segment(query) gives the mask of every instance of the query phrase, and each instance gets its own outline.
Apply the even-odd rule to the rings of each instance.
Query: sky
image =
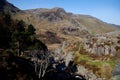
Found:
[[[90,15],[99,19],[105,22],[115,24],[120,25],[120,0],[6,0],[11,3],[20,9],[24,10],[28,9],[43,8],[48,8],[50,9],[56,7],[64,8],[67,12],[71,12],[77,14],[81,14]]]

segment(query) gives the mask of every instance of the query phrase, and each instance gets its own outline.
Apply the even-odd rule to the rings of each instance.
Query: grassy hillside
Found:
[[[92,33],[96,34],[105,33],[113,31],[119,30],[116,26],[106,23],[94,17],[86,15],[77,15],[79,16],[75,18],[80,22],[80,23],[86,27],[87,27],[88,30]]]
[[[40,8],[41,9],[37,9],[27,10],[23,12],[25,13],[18,13],[13,16],[14,19],[18,19],[23,20],[28,24],[32,23],[34,26],[36,30],[37,36],[38,34],[38,38],[45,42],[46,44],[50,43],[47,37],[44,37],[46,36],[46,32],[51,32],[55,34],[54,36],[59,37],[60,41],[60,43],[65,40],[68,41],[76,40],[77,41],[81,40],[84,36],[85,37],[95,34],[105,33],[113,31],[120,30],[116,27],[110,24],[104,22],[100,20],[90,16],[86,15],[78,15],[70,13],[65,12],[63,9],[59,8],[48,9],[44,9]],[[45,36],[43,37],[39,36],[40,34]],[[59,44],[55,42],[54,44]]]

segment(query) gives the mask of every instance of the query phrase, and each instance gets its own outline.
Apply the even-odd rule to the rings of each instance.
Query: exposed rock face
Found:
[[[65,43],[64,41],[58,48],[53,51],[53,53],[56,53],[54,55],[55,61],[59,61],[64,60],[66,65],[67,67],[69,63],[71,61],[73,61],[73,52],[72,51],[68,51],[65,49],[67,45],[66,41]]]
[[[66,35],[78,36],[81,37],[90,36],[90,34],[87,29],[85,29],[81,26],[79,27],[64,27],[60,29],[61,32]]]
[[[115,66],[113,72],[113,76],[118,75],[120,75],[120,59]]]
[[[73,61],[73,54],[74,53],[70,52],[65,56],[64,60],[65,58],[65,63],[67,67],[69,63],[71,61]]]
[[[113,71],[112,74],[112,80],[120,80],[120,59],[115,66]]]
[[[96,35],[96,36],[89,38],[85,39],[84,42],[83,46],[85,46],[83,48],[89,53],[100,55],[111,55],[112,56],[117,54],[116,46],[117,47],[119,47],[120,45],[120,43],[118,43],[119,39],[116,37],[114,37],[114,38],[107,35]]]
[[[99,78],[94,74],[93,73],[93,72],[88,71],[85,67],[81,66],[78,66],[78,72],[77,73],[85,77],[86,79],[87,80],[105,80],[103,78]]]
[[[46,20],[50,22],[53,22],[60,21],[66,18],[67,16],[67,14],[64,9],[55,7],[56,8],[50,9],[41,9],[43,8],[38,9],[28,10],[24,12],[34,14],[34,17],[39,18],[41,20]]]

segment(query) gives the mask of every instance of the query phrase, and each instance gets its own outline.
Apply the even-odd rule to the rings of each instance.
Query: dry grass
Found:
[[[36,29],[36,33],[38,34],[42,34],[40,33],[44,34],[47,30],[48,32],[48,30],[53,32],[57,34],[56,35],[62,38],[66,38],[64,39],[69,42],[72,41],[77,41],[81,40],[81,36],[77,36],[65,34],[60,30],[63,28],[68,28],[72,27],[75,28],[80,27],[81,30],[81,26],[84,27],[85,27],[90,31],[88,32],[95,33],[103,33],[112,31],[117,30],[118,30],[117,28],[103,22],[95,18],[88,16],[81,15],[76,17],[69,16],[66,14],[64,15],[62,20],[56,21],[51,22],[46,19],[48,18],[42,19],[40,19],[37,15],[37,17],[30,13],[19,13],[13,16],[15,17],[12,18],[16,19],[23,20],[28,24],[33,24]],[[44,11],[40,11],[45,13],[53,13],[57,11],[56,9],[54,10],[55,9],[48,10],[50,9],[41,9]],[[82,36],[86,35],[81,33],[83,32],[79,31],[75,33],[77,34],[81,34]],[[73,21],[76,21],[80,23],[79,27],[78,24],[76,27],[76,22]],[[54,15],[57,17],[58,17],[60,16]],[[39,13],[40,15],[41,13],[39,12]]]
[[[80,50],[81,51],[76,51],[74,54],[75,58],[74,58],[76,63],[83,66],[89,70],[90,71],[91,71],[99,77],[107,78],[105,79],[108,80],[109,80],[112,74],[112,71],[115,65],[116,61],[113,57],[109,56],[99,56],[93,55],[88,53],[83,50],[81,50],[82,48],[82,46]]]

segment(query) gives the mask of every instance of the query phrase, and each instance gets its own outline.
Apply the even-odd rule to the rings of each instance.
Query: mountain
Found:
[[[51,9],[42,8],[34,9],[25,10],[21,10],[5,0],[1,0],[0,3],[0,12],[8,12],[15,15],[12,15],[14,19],[22,20],[26,22],[28,24],[33,24],[34,28],[35,27],[37,35],[37,38],[41,40],[50,46],[51,44],[55,46],[57,44],[59,44],[63,42],[64,41],[70,42],[73,41],[81,41],[83,38],[94,35],[95,34],[102,34],[113,31],[120,30],[119,28],[114,25],[109,24],[102,21],[94,17],[88,15],[76,14],[70,13],[65,11],[64,9],[56,7]]]
[[[112,24],[112,25],[117,27],[120,28],[120,25],[118,25]]]
[[[10,13],[12,17],[12,19],[16,19],[11,21],[9,18],[10,16],[8,15],[0,17],[0,34],[1,32],[0,38],[1,46],[8,45],[9,43],[7,38],[12,38],[8,35],[12,28],[20,26],[15,24],[17,24],[15,21],[23,20],[26,23],[23,25],[31,24],[35,27],[37,35],[31,36],[28,37],[30,38],[26,38],[28,34],[26,32],[23,36],[24,40],[21,41],[27,43],[27,45],[29,45],[29,39],[31,39],[30,42],[38,46],[39,43],[35,43],[33,42],[35,37],[40,40],[46,44],[47,44],[49,50],[52,51],[54,58],[58,61],[65,60],[61,62],[68,62],[67,63],[73,59],[78,66],[78,70],[80,75],[84,75],[87,80],[91,79],[94,80],[98,80],[97,78],[103,78],[107,80],[110,80],[113,68],[115,64],[117,59],[119,58],[120,48],[120,28],[116,27],[116,25],[110,24],[109,24],[89,15],[75,14],[67,12],[64,9],[56,7],[57,8],[48,9],[42,8],[25,10],[21,10],[15,7],[15,6],[4,0],[0,0],[0,12]],[[27,31],[27,26],[25,26],[25,31]],[[26,45],[22,47],[22,48],[27,46]],[[115,72],[115,74],[117,69],[116,67]],[[8,27],[9,28],[11,29],[9,31]],[[84,66],[85,67],[80,67],[80,66]],[[31,49],[32,47],[29,46]],[[104,80],[102,79],[98,79],[101,80]]]
[[[28,14],[29,13],[32,15],[34,15],[33,18],[36,18],[43,21],[43,20],[50,23],[50,24],[54,24],[50,22],[57,22],[58,26],[60,25],[59,24],[65,24],[65,26],[79,27],[83,29],[87,29],[89,32],[93,34],[93,33],[97,34],[95,33],[104,33],[116,30],[118,29],[113,25],[106,23],[94,17],[87,15],[74,14],[66,12],[64,9],[60,8],[56,8],[58,7],[51,9],[36,9],[28,10],[24,11]],[[61,27],[63,25],[60,26]]]
[[[14,14],[12,13],[23,12],[21,10],[10,3],[8,1],[4,0],[0,0],[0,12],[5,12],[10,13]]]
[[[101,34],[113,31],[120,30],[115,26],[104,22],[94,17],[88,15],[76,14],[71,13],[67,12],[64,9],[56,7],[55,8],[49,9],[42,8],[34,9],[24,10],[24,14],[19,13],[15,15],[14,16],[15,19],[21,19],[25,21],[25,22],[29,24],[32,23],[36,29],[36,33],[39,35],[37,37],[43,41],[47,44],[51,44],[50,43],[54,44],[58,44],[62,42],[63,41],[69,41],[67,42],[76,41],[80,41],[82,38],[90,36],[96,34]],[[50,32],[49,36],[48,33],[48,32]]]
[[[109,32],[114,31],[115,31],[119,28],[116,28],[116,26],[110,24],[102,21],[101,20],[91,16],[87,15],[79,15],[75,17],[78,21],[88,29],[91,33],[96,34],[100,34]]]

